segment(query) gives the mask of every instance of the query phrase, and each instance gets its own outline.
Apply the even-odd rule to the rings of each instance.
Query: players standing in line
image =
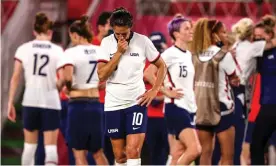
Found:
[[[64,68],[64,77],[63,81],[69,91],[70,99],[68,105],[68,127],[66,135],[67,137],[68,146],[73,149],[75,160],[77,165],[87,165],[86,153],[89,151],[93,153],[96,164],[101,165],[107,165],[108,163],[102,149],[102,113],[101,106],[98,100],[99,98],[98,86],[99,82],[98,76],[96,71],[98,55],[98,47],[90,44],[92,36],[89,23],[87,23],[88,17],[83,16],[80,20],[75,21],[69,28],[70,37],[72,42],[75,46],[66,50],[65,52],[65,56],[59,65]]]
[[[123,8],[116,8],[112,14],[110,21],[111,26],[114,32],[115,33],[103,39],[101,45],[101,51],[98,67],[98,72],[100,80],[103,81],[107,80],[105,102],[106,133],[111,139],[113,150],[115,157],[115,165],[121,165],[127,163],[127,165],[141,165],[140,153],[144,141],[147,123],[147,117],[146,108],[156,96],[163,82],[166,72],[166,66],[152,42],[145,36],[131,31],[133,23],[131,14]],[[143,80],[143,71],[146,59],[147,59],[158,67],[157,81],[151,90],[145,92],[145,86]]]
[[[34,29],[35,40],[25,43],[18,48],[15,54],[15,59],[14,70],[10,85],[8,111],[8,119],[15,122],[16,118],[16,114],[14,106],[13,107],[15,93],[17,88],[22,71],[24,70],[25,80],[25,90],[22,104],[23,108],[24,143],[24,148],[22,156],[22,165],[34,165],[34,157],[37,146],[38,134],[39,130],[42,130],[44,134],[44,141],[46,156],[45,165],[57,165],[58,160],[57,149],[57,139],[59,124],[59,111],[61,107],[57,85],[56,73],[58,68],[58,62],[63,53],[63,49],[49,41],[52,39],[52,28],[53,24],[44,13],[38,13],[35,18]]]
[[[192,54],[187,49],[188,43],[192,41],[193,33],[192,25],[191,21],[181,17],[179,18],[175,18],[169,23],[168,28],[171,38],[175,41],[173,46],[164,51],[161,55],[165,62],[168,68],[168,78],[171,85],[169,86],[175,89],[182,89],[184,96],[177,99],[165,97],[165,116],[167,123],[168,131],[174,137],[169,137],[170,147],[170,153],[172,157],[171,165],[179,164],[184,165],[188,165],[196,159],[200,155],[201,151],[201,146],[198,137],[196,133],[194,119],[195,113],[197,109],[194,92],[193,90],[194,86],[194,68],[192,60]]]
[[[214,136],[217,135],[221,149],[221,155],[220,164],[233,164],[234,148],[234,139],[235,131],[233,125],[233,109],[234,103],[231,94],[230,79],[237,85],[240,83],[235,72],[236,66],[231,54],[227,50],[220,48],[226,40],[226,31],[223,23],[217,20],[209,20],[204,18],[199,20],[198,20],[195,26],[193,41],[191,45],[191,51],[195,54],[193,58],[195,70],[195,90],[197,106],[198,108],[196,114],[196,125],[200,142],[202,147],[202,153],[200,159],[200,164],[207,165],[211,165],[211,162],[214,144],[213,143]]]

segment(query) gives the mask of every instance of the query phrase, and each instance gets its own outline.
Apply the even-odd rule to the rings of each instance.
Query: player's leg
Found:
[[[173,146],[177,146],[181,147],[180,143],[181,143],[183,148],[178,148],[180,149],[184,149],[184,150],[181,154],[181,155],[177,160],[177,164],[180,165],[188,165],[192,163],[196,158],[200,156],[202,149],[201,151],[201,146],[194,126],[195,124],[195,119],[194,114],[189,113],[189,112],[184,109],[178,107],[174,110],[175,116],[174,114],[174,119],[176,126],[175,125],[176,137],[176,141]]]
[[[125,146],[126,146],[125,135],[125,129],[124,125],[125,121],[124,114],[124,110],[118,110],[116,111],[105,111],[105,132],[106,136],[110,138],[115,159],[115,165],[125,165],[127,161]]]
[[[93,156],[94,161],[93,165],[108,165],[108,162],[103,150],[103,117],[104,119],[103,114],[102,108],[99,102],[97,101],[91,101],[89,104],[90,108],[89,109],[87,105],[86,108],[86,110],[91,111],[90,118],[89,118],[91,122],[89,130],[90,131],[89,144],[89,153],[92,153],[92,156],[89,157],[91,157]],[[89,163],[89,165],[92,165],[92,163]]]
[[[68,127],[67,125],[68,117],[68,100],[61,100],[61,104],[62,108],[60,112],[60,126],[59,128],[66,142],[66,131]],[[69,165],[75,165],[75,161],[74,156],[72,149],[68,146],[67,145],[67,141],[66,144],[68,152]]]
[[[234,114],[232,113],[221,117],[220,123],[216,129],[216,131],[220,146],[221,150],[221,156],[220,163],[218,164],[229,165],[233,165],[234,155],[235,136],[234,119]]]
[[[127,139],[126,140],[126,149],[127,161],[127,165],[141,165],[141,160],[140,156],[142,147],[144,142],[147,124],[147,118],[148,120],[146,107],[137,105],[136,105],[129,108],[125,109],[126,123],[125,123]]]
[[[42,115],[42,129],[44,132],[44,137],[45,155],[45,165],[57,165],[58,163],[57,145],[59,126],[59,110],[45,109],[44,109],[41,115]]]
[[[38,131],[41,127],[40,122],[40,110],[36,109],[38,108],[28,107],[23,107],[23,124],[24,130],[23,128],[24,134],[24,147],[22,155],[22,159],[21,164],[24,165],[34,165],[34,158],[37,147],[38,137]]]
[[[197,124],[197,131],[200,143],[202,148],[202,152],[200,158],[199,164],[202,165],[211,165],[212,163],[212,157],[214,146],[214,140],[215,136],[214,131],[214,127],[206,126],[198,126]]]
[[[252,135],[255,123],[253,122],[248,122],[246,128],[245,139],[242,145],[242,150],[240,158],[241,164],[242,165],[250,165],[251,163],[250,146],[250,145],[252,141]]]
[[[262,105],[261,108],[260,112],[257,117],[255,124],[254,131],[253,129],[252,141],[250,149],[251,155],[251,164],[260,165],[264,165],[264,149],[266,144],[271,136],[273,132],[276,128],[276,121],[275,123],[276,115],[274,108],[275,110],[275,105]]]

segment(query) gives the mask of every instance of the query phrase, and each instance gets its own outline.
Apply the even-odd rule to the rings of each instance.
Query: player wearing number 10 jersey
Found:
[[[68,105],[68,126],[66,136],[68,145],[73,151],[75,157],[76,165],[87,165],[86,154],[87,151],[92,152],[97,165],[108,165],[107,159],[105,157],[102,150],[103,126],[102,128],[103,113],[102,108],[99,102],[99,94],[98,89],[99,79],[96,71],[97,67],[98,53],[98,47],[90,44],[92,37],[89,23],[87,23],[88,17],[84,16],[79,20],[75,21],[70,27],[70,37],[72,42],[75,46],[66,50],[64,58],[59,65],[64,68],[64,76],[63,81],[69,91],[69,95],[70,97]]]
[[[62,109],[56,84],[56,72],[58,68],[58,62],[63,53],[62,48],[50,42],[52,35],[52,23],[44,13],[38,13],[35,18],[34,29],[35,40],[25,43],[18,48],[15,54],[15,62],[13,75],[11,80],[9,96],[8,117],[11,121],[15,121],[16,117],[16,113],[14,107],[13,108],[14,97],[21,73],[24,68],[25,84],[25,90],[22,104],[23,109],[24,144],[24,148],[22,156],[22,165],[32,165],[34,161],[34,155],[37,147],[38,131],[39,130],[43,131],[46,156],[45,163],[46,165],[51,164],[57,164],[57,149],[56,145],[57,141],[57,136],[59,124],[59,110]]]

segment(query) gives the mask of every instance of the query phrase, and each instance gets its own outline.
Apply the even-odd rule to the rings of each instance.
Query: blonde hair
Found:
[[[244,18],[240,20],[235,24],[233,25],[231,29],[233,33],[235,33],[237,39],[241,39],[239,40],[243,41],[245,40],[252,35],[254,26],[253,24],[254,24],[252,20],[248,18]]]
[[[191,50],[192,53],[197,55],[202,53],[208,49],[212,44],[211,36],[211,32],[208,27],[208,19],[206,18],[202,18],[198,20],[195,25],[194,30],[193,36],[193,40],[190,46]]]

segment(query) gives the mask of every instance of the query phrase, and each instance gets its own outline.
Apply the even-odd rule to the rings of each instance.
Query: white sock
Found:
[[[126,163],[117,163],[116,160],[114,165],[117,166],[126,166]]]
[[[45,165],[56,165],[58,164],[58,160],[57,147],[56,145],[45,145]]]
[[[21,162],[21,165],[34,165],[34,156],[36,151],[37,145],[37,144],[26,143],[25,141],[24,146]]]
[[[166,164],[167,166],[171,164],[172,158],[171,154],[170,156],[169,154],[168,157]]]
[[[127,166],[141,166],[141,158],[137,158],[139,159],[127,159]]]

